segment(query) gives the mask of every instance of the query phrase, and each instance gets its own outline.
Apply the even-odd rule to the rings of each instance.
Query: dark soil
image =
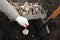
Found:
[[[38,28],[37,27],[39,27],[40,25],[36,23],[41,23],[41,20],[40,21],[36,19],[35,20],[31,20],[29,22],[30,23],[30,26],[28,27],[28,29],[30,31],[29,34],[26,36],[22,34],[22,30],[25,29],[16,22],[10,22],[9,19],[2,12],[0,12],[0,40],[58,40],[60,38],[60,35],[59,34],[60,34],[60,31],[57,30],[59,27],[56,24],[57,23],[57,20],[56,19],[59,19],[57,18],[55,19],[55,20],[52,20],[49,22],[50,24],[47,25],[51,26],[50,29],[51,31],[53,31],[53,32],[51,32],[51,33],[41,38],[39,38],[37,34],[39,33],[37,31]],[[35,24],[34,22],[36,22]],[[56,21],[54,22],[54,21]],[[52,26],[52,25],[54,25]],[[37,21],[36,20],[37,20]],[[53,21],[53,22],[52,21]],[[56,22],[56,23],[55,23]],[[57,27],[56,27],[57,26]],[[56,31],[57,30],[57,31]]]
[[[60,37],[60,34],[59,33],[60,33],[60,31],[57,30],[59,27],[60,26],[60,21],[59,20],[60,20],[60,18],[59,17],[52,21],[52,20],[48,24],[50,26],[50,29],[51,31],[54,31],[48,35],[42,38],[38,38],[38,36],[37,35],[38,33],[37,33],[37,28],[38,26],[36,26],[36,24],[39,25],[36,23],[36,24],[32,24],[36,22],[33,20],[34,22],[31,23],[31,21],[28,22],[30,23],[30,26],[28,27],[28,30],[30,31],[29,34],[26,36],[22,34],[22,31],[25,28],[21,27],[17,22],[10,22],[9,19],[4,15],[4,13],[0,12],[0,40],[59,40]],[[48,17],[60,5],[60,1],[59,0],[57,1],[57,0],[52,0],[51,2],[50,0],[42,0],[43,5],[42,6],[46,9],[48,10]],[[52,26],[52,25],[54,25]],[[57,20],[56,19],[57,19]],[[50,24],[49,24],[50,23]],[[56,30],[57,30],[57,31]]]
[[[22,31],[24,28],[20,26],[17,22],[10,22],[8,18],[3,14],[5,13],[0,12],[0,40],[40,40],[38,39],[40,38],[36,37],[35,33],[36,35],[36,30],[31,24],[28,28],[29,32],[30,31],[28,35],[26,36],[22,34]]]

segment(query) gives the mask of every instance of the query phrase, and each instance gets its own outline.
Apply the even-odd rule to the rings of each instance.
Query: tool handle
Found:
[[[53,19],[55,19],[60,13],[60,5],[52,14],[50,17]]]

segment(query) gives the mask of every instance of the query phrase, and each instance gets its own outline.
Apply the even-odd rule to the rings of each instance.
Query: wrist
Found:
[[[21,16],[19,16],[14,20],[17,21],[19,20]]]

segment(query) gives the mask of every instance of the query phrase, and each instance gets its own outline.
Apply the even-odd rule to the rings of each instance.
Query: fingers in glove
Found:
[[[23,27],[28,28],[29,24],[30,23],[23,25]]]

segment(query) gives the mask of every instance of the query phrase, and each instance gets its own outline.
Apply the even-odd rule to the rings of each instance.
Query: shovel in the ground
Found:
[[[43,23],[42,24],[38,29],[40,31],[44,26],[45,25],[51,20],[49,19],[55,19],[60,13],[60,7],[59,7],[50,15],[52,16],[49,16],[47,20]]]

